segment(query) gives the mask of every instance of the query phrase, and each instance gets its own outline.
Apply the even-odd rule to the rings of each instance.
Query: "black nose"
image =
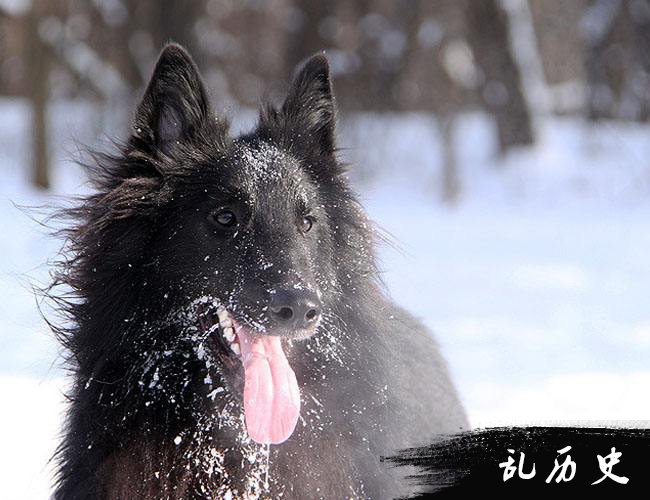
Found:
[[[321,304],[316,294],[310,291],[298,289],[282,289],[275,292],[272,296],[269,308],[271,317],[278,325],[286,328],[303,329],[309,328],[316,324],[321,314]]]

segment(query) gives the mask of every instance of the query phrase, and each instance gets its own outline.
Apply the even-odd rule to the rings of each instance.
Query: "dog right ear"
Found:
[[[209,100],[199,72],[191,57],[184,48],[176,44],[168,44],[162,51],[156,64],[153,74],[135,114],[133,139],[153,150],[170,156],[179,142],[189,139],[210,120]]]
[[[300,68],[289,89],[288,94],[281,108],[277,109],[269,104],[261,110],[258,132],[262,138],[271,140],[301,155],[333,156],[335,152],[335,132],[336,116],[328,60],[323,54],[314,55]]]

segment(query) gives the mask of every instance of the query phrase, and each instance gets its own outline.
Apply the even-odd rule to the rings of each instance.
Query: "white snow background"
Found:
[[[463,115],[456,125],[456,145],[464,194],[455,209],[437,203],[441,151],[435,121],[427,115],[360,115],[340,128],[344,154],[370,182],[357,187],[371,216],[400,243],[398,250],[388,245],[381,250],[382,268],[393,298],[424,320],[437,336],[474,426],[576,420],[641,420],[650,418],[650,311],[647,306],[650,284],[650,127],[610,123],[594,125],[574,118],[541,119],[537,144],[498,159],[491,121],[481,115]],[[75,155],[75,139],[90,145],[103,140],[89,107],[67,102],[51,105],[54,192],[45,194],[28,187],[29,116],[23,102],[3,100],[0,104],[0,442],[0,486],[4,498],[46,498],[50,490],[51,470],[48,461],[56,444],[61,418],[65,382],[57,347],[38,313],[30,285],[47,280],[48,264],[60,244],[32,219],[48,213],[18,207],[61,203],[59,196],[83,193],[84,175],[69,159]]]

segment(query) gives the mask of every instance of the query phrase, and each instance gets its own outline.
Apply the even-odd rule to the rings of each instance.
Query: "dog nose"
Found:
[[[321,313],[321,304],[316,294],[310,291],[304,290],[300,290],[282,289],[275,292],[272,297],[269,308],[271,316],[277,325],[288,328],[303,329],[313,327],[317,322]]]

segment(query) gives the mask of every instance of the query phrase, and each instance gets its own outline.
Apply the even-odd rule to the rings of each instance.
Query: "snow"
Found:
[[[394,298],[422,318],[436,333],[457,382],[473,425],[588,419],[640,420],[650,415],[650,401],[647,392],[650,328],[645,304],[649,272],[650,235],[646,228],[650,213],[648,154],[650,129],[608,123],[594,127],[575,119],[545,120],[537,147],[517,152],[500,164],[489,148],[475,146],[486,143],[489,127],[481,117],[467,116],[457,126],[463,133],[458,145],[466,198],[454,210],[431,204],[435,192],[411,194],[424,184],[435,185],[435,175],[400,180],[400,188],[382,181],[365,197],[371,213],[394,239],[402,243],[395,249],[389,247],[381,254],[387,282]],[[400,148],[379,160],[399,165]],[[415,146],[406,142],[403,149],[409,154]]]
[[[650,214],[650,127],[606,122],[595,126],[573,118],[540,119],[539,144],[498,159],[491,123],[482,115],[464,115],[455,125],[462,193],[458,207],[439,205],[440,143],[436,121],[425,115],[359,115],[341,128],[345,157],[359,166],[355,178],[364,203],[373,218],[399,243],[385,246],[380,254],[384,277],[395,300],[419,316],[435,331],[474,426],[577,420],[641,420],[650,416],[650,366],[650,317],[646,306],[650,268],[650,231],[646,230]],[[0,455],[4,495],[8,498],[46,498],[51,480],[50,459],[60,430],[65,380],[56,344],[39,317],[30,285],[47,282],[48,264],[59,246],[32,218],[50,212],[47,208],[31,211],[21,208],[60,203],[59,195],[78,194],[85,189],[83,176],[68,159],[75,156],[76,142],[95,143],[102,126],[92,126],[93,108],[76,103],[56,103],[49,112],[54,124],[54,196],[40,193],[27,186],[27,114],[22,101],[0,101],[0,294],[0,395],[4,411],[0,413],[3,451]]]
[[[0,377],[0,398],[3,403],[3,409],[0,415],[0,424],[2,431],[0,461],[3,497],[19,500],[24,499],[48,499],[52,474],[52,465],[49,461],[57,445],[63,408],[61,392],[63,384],[62,379],[58,377],[47,380],[40,379],[35,376],[6,373],[2,364],[2,373]]]

